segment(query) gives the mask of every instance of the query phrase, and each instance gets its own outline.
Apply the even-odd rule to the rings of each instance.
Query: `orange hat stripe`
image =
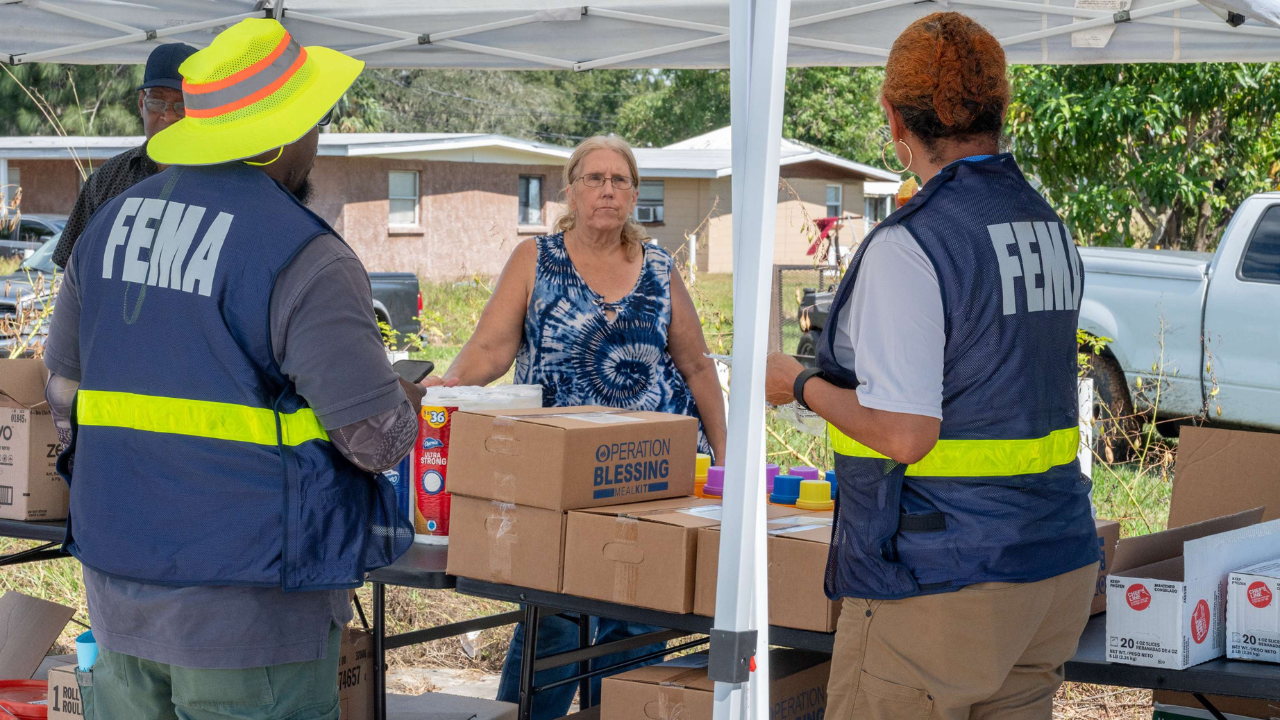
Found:
[[[185,113],[186,117],[204,118],[213,117],[229,113],[250,105],[270,95],[283,86],[300,69],[307,59],[307,53],[305,48],[300,48],[301,52],[295,61],[276,81],[256,92],[241,99],[216,108],[205,110],[199,110],[188,106]]]
[[[250,66],[225,78],[207,83],[193,84],[184,79],[182,85],[183,93],[199,94],[212,92],[223,89],[237,83],[262,71],[278,58],[287,48],[292,36],[286,31],[278,44],[269,55]]]

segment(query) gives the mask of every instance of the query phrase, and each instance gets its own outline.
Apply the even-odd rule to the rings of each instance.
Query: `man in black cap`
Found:
[[[85,182],[66,224],[53,256],[54,263],[65,269],[76,241],[97,209],[135,184],[157,173],[161,168],[148,157],[145,143],[109,159]],[[182,43],[160,44],[150,54],[145,68],[144,81],[138,88],[138,106],[147,139],[184,117],[182,78],[178,68],[185,59],[195,52],[196,48]]]

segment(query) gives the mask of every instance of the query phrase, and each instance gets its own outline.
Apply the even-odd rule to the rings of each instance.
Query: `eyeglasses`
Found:
[[[610,182],[613,188],[619,190],[628,190],[635,186],[633,178],[626,176],[609,176],[599,173],[591,173],[579,177],[577,180],[582,182],[586,187],[595,188],[603,187],[606,180]]]
[[[331,108],[320,120],[316,125],[320,127],[328,126],[332,121],[334,113],[336,108]]]
[[[185,117],[185,103],[181,101],[171,103],[158,98],[152,98],[148,93],[144,100],[143,105],[148,112],[158,115],[162,115],[171,108],[175,115]]]

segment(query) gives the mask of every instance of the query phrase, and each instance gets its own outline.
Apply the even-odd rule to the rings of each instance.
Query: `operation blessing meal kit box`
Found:
[[[453,496],[448,574],[554,592],[562,591],[567,511],[693,495],[699,421],[687,416],[661,413],[623,411],[590,407],[460,411],[452,414],[449,489]]]
[[[696,653],[605,678],[602,683],[601,716],[607,720],[700,720],[713,717],[714,683],[707,676],[707,653]],[[770,707],[767,715],[770,720],[822,720],[827,700],[826,690],[831,668],[830,655],[796,650],[770,649],[768,662]]]
[[[1107,659],[1111,662],[1177,669],[1181,669],[1224,655],[1228,575],[1234,570],[1274,556],[1280,544],[1280,521],[1258,524],[1264,509],[1259,508],[1146,536],[1123,539],[1117,546],[1114,568],[1107,581]]]
[[[1100,561],[1095,593],[1092,601],[1090,614],[1094,615],[1106,611],[1106,591],[1107,577],[1114,562],[1115,550],[1119,541],[1120,525],[1116,520],[1095,519],[1095,525],[1100,554]]]
[[[47,375],[42,361],[37,359],[0,359],[0,518],[23,521],[64,520],[68,515],[69,487],[56,472],[58,436],[43,392]]]
[[[827,599],[823,585],[832,533],[833,512],[798,512],[798,514],[770,518],[767,523],[768,582],[769,594],[769,625],[820,632],[834,632],[840,611],[840,603]],[[698,531],[698,561],[694,613],[712,618],[715,614],[720,534],[719,528],[705,528]]]
[[[1227,657],[1233,659],[1252,660],[1280,663],[1280,560],[1271,560],[1232,572],[1228,579],[1227,617],[1226,623]],[[1276,547],[1273,554],[1280,555],[1280,547]]]

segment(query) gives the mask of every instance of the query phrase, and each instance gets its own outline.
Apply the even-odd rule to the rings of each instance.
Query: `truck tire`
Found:
[[[1094,449],[1098,456],[1108,462],[1122,462],[1128,460],[1132,455],[1141,430],[1141,421],[1135,413],[1124,373],[1115,359],[1104,355],[1090,355],[1090,366],[1085,376],[1094,380],[1094,422],[1093,427]]]
[[[820,333],[816,331],[811,330],[808,332],[804,333],[798,342],[795,353],[798,360],[807,367],[812,367],[816,366],[816,361],[817,343],[820,337]]]

